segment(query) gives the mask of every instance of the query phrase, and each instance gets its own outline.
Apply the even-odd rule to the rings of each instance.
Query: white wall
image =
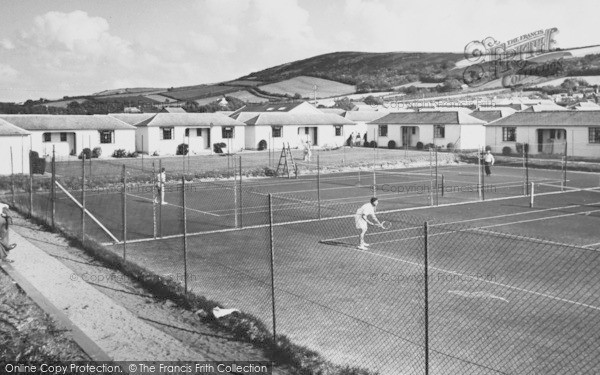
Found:
[[[317,130],[317,147],[338,147],[343,145],[352,131],[344,128],[353,126],[343,125],[340,137],[335,135],[335,127],[332,125],[299,126],[293,125],[282,125],[281,137],[272,138],[272,126],[260,125],[256,126],[250,125],[247,129],[246,147],[250,149],[257,149],[258,143],[262,140],[267,141],[267,145],[276,149],[280,149],[285,145],[289,144],[291,148],[303,148],[303,142],[309,141],[313,144],[313,139],[314,131]],[[305,127],[309,127],[309,135],[305,134]]]
[[[113,143],[104,144],[100,142],[100,132],[97,130],[89,130],[67,131],[67,142],[60,142],[60,131],[55,132],[47,131],[31,131],[31,149],[38,152],[42,156],[52,156],[52,147],[54,144],[57,157],[65,157],[70,155],[74,149],[76,155],[80,154],[83,148],[88,148],[93,149],[100,146],[102,152],[100,158],[110,157],[116,149],[124,149],[128,152],[136,151],[136,134],[134,129],[118,129],[113,131]],[[51,133],[51,142],[44,142],[43,133]]]
[[[30,143],[30,136],[0,136],[0,144],[3,144],[0,148],[0,175],[11,175],[11,148],[12,150],[12,171],[16,174],[29,174],[29,156],[28,158]]]
[[[234,137],[231,139],[222,139],[222,126],[206,127],[182,127],[173,127],[173,138],[170,140],[162,140],[162,127],[148,127],[148,149],[150,156],[156,152],[159,156],[170,155],[176,155],[177,146],[182,143],[186,143],[190,142],[190,149],[192,153],[210,153],[215,143],[225,143],[227,148],[231,147],[230,152],[238,152],[245,148],[245,126],[234,126]],[[196,131],[198,128],[202,129],[202,136],[198,137]],[[190,137],[185,137],[185,129],[190,129]],[[206,148],[208,140],[207,136],[210,130],[210,145]]]
[[[460,127],[460,141],[458,145],[461,149],[479,149],[480,146],[485,148],[486,142],[486,130],[484,125],[474,124],[469,125],[453,125]],[[456,143],[456,140],[449,140],[448,142]]]

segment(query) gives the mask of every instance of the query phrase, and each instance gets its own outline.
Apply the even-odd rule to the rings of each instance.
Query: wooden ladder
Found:
[[[290,168],[295,177],[297,177],[296,169],[296,165],[293,158],[290,147],[288,141],[287,146],[284,143],[280,157],[278,166],[276,171],[276,175],[279,176],[287,175],[288,178],[291,178],[290,172]]]

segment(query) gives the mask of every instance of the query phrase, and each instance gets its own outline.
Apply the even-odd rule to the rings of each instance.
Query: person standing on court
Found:
[[[493,166],[495,162],[494,156],[491,154],[491,150],[487,150],[487,151],[483,158],[486,176],[490,176],[491,175],[491,171],[490,166]]]
[[[375,215],[375,210],[378,204],[378,198],[374,197],[370,199],[370,202],[363,205],[356,211],[355,217],[355,221],[356,229],[360,230],[359,238],[359,242],[358,249],[362,250],[366,250],[370,245],[364,242],[364,237],[368,229],[368,225],[381,225],[381,224]],[[375,224],[368,220],[370,215],[376,223]]]
[[[167,204],[164,199],[164,191],[166,180],[166,172],[164,166],[158,174],[157,173],[156,187],[157,191],[157,195],[160,196],[160,203],[161,205],[165,205]],[[159,203],[157,199],[154,199],[154,203]]]

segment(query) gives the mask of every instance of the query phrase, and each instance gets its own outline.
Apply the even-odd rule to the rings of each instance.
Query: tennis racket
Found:
[[[387,221],[384,221],[380,222],[380,225],[377,225],[383,229],[389,229],[391,227],[391,223]]]

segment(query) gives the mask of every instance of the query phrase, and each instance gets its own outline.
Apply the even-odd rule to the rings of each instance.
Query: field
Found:
[[[536,86],[538,87],[549,86],[559,86],[567,79],[581,80],[585,80],[587,82],[591,85],[599,85],[600,83],[600,76],[576,76],[572,77],[565,77],[556,79],[549,81],[544,82]]]
[[[317,98],[324,98],[348,94],[352,94],[356,92],[355,86],[345,84],[337,82],[319,78],[304,76],[300,76],[290,79],[265,85],[258,87],[263,91],[275,94],[288,94],[292,97],[297,93],[304,97],[312,98],[314,93],[314,86],[317,85],[317,90],[316,94]]]
[[[253,314],[269,326],[273,325],[271,283],[273,279],[277,330],[297,343],[316,350],[335,363],[365,367],[382,374],[423,373],[425,316],[428,320],[430,371],[435,374],[592,373],[600,371],[600,351],[594,343],[600,331],[600,299],[597,270],[600,265],[600,174],[569,171],[565,182],[561,170],[529,169],[528,182],[534,182],[534,203],[527,194],[522,168],[495,166],[480,195],[477,188],[480,171],[475,164],[438,164],[436,189],[435,171],[428,165],[418,168],[332,171],[318,175],[303,175],[296,179],[243,179],[243,190],[233,189],[233,181],[193,181],[183,189],[171,181],[165,194],[166,206],[152,205],[153,186],[131,185],[125,198],[127,231],[123,232],[123,196],[119,191],[91,190],[86,195],[86,208],[116,237],[114,241],[87,216],[85,224],[88,237],[106,243],[109,249],[167,278],[185,274],[189,291]],[[379,199],[378,218],[393,223],[389,230],[372,228],[367,235],[368,251],[355,248],[357,240],[352,213],[375,193]],[[56,210],[61,224],[76,231],[81,228],[80,211],[64,192],[59,192]],[[34,195],[36,210],[48,210],[47,193],[39,192]],[[429,272],[427,316],[425,312],[424,285],[425,253]],[[340,154],[322,152],[323,159],[332,163]],[[350,150],[364,162],[365,149]],[[269,220],[274,221],[271,252]],[[80,200],[81,191],[71,190],[74,199]],[[153,216],[157,218],[155,239]],[[226,157],[212,157],[223,163]]]
[[[232,92],[238,91],[239,87],[226,86],[220,85],[199,85],[196,86],[181,88],[166,92],[162,92],[161,95],[178,100],[184,101],[200,99],[215,96],[225,95]]]

